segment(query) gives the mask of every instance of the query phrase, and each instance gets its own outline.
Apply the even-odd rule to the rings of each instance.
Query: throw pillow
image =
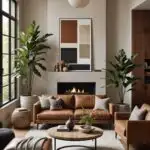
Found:
[[[43,95],[38,97],[40,98],[39,99],[41,106],[42,109],[49,109],[50,105],[49,98],[52,96]]]
[[[96,96],[95,97],[95,105],[93,110],[97,110],[100,109],[104,110],[108,110],[108,105],[110,98],[104,98],[102,99]]]
[[[147,113],[147,110],[145,109],[139,109],[136,105],[131,113],[129,120],[144,120]]]
[[[64,101],[61,99],[57,99],[57,100],[52,98],[48,101],[50,101],[50,110],[59,110],[63,109]]]

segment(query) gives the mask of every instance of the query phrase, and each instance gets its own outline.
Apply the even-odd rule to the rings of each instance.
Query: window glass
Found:
[[[2,10],[8,13],[9,13],[9,0],[2,0]]]
[[[13,1],[11,1],[11,14],[14,18],[15,16],[15,2]]]
[[[3,36],[3,53],[8,54],[9,52],[9,37],[5,36]]]
[[[8,18],[4,16],[3,17],[3,27],[2,25],[3,29],[3,34],[8,35],[9,35],[9,18]]]
[[[9,99],[9,87],[7,86],[5,87],[3,87],[3,103],[7,102]]]
[[[17,41],[13,38],[11,38],[11,53],[14,54],[15,54],[15,41]]]
[[[9,80],[8,76],[3,76],[3,86],[5,86],[9,84],[8,80]]]
[[[3,75],[9,74],[8,69],[8,65],[9,55],[7,55],[3,54]]]
[[[11,37],[15,37],[15,22],[13,21],[11,21]]]

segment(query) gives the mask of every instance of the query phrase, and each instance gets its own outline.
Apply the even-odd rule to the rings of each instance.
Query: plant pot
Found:
[[[30,118],[31,117],[32,118],[33,115],[33,108],[34,102],[35,104],[38,100],[38,97],[36,96],[20,96],[20,104],[22,108],[25,108],[31,112]],[[31,118],[31,121],[33,120]]]
[[[124,104],[118,103],[114,104],[116,105],[116,108],[118,112],[129,112],[130,111],[130,107],[129,104],[125,104],[124,102]]]
[[[37,96],[20,96],[20,104],[22,108],[27,108],[25,109],[32,110],[33,108],[33,104],[36,103],[37,100]]]

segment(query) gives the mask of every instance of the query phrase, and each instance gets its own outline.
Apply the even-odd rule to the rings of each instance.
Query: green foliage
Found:
[[[116,88],[118,88],[118,90],[120,98],[120,102],[123,103],[124,101],[124,99],[125,93],[131,90],[133,90],[133,88],[129,89],[129,90],[126,89],[130,86],[128,85],[132,85],[132,87],[136,84],[136,82],[139,78],[136,77],[132,75],[132,71],[136,68],[140,66],[134,63],[134,59],[137,57],[137,53],[136,55],[132,55],[131,58],[128,58],[124,50],[123,49],[118,52],[118,54],[114,57],[115,59],[115,63],[114,63],[110,61],[109,64],[111,65],[112,69],[106,69],[107,73],[108,86],[112,86]]]
[[[27,29],[26,33],[22,32],[21,31],[19,39],[20,41],[20,48],[17,49],[16,52],[17,53],[15,57],[15,68],[16,76],[20,77],[20,75],[22,79],[25,79],[27,86],[28,90],[27,94],[30,95],[31,95],[32,90],[32,86],[33,76],[36,75],[40,77],[41,77],[41,73],[40,70],[46,71],[46,68],[43,63],[45,61],[44,54],[46,54],[48,49],[50,49],[50,46],[46,45],[45,43],[50,35],[51,36],[53,35],[51,34],[45,34],[41,36],[41,31],[38,29],[40,28],[38,24],[37,26],[34,20],[33,22]]]
[[[81,124],[92,125],[94,121],[94,117],[93,117],[92,113],[89,112],[83,108],[83,114],[80,119],[79,123]]]

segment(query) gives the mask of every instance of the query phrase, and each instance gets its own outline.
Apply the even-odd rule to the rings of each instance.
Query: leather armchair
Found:
[[[115,121],[114,123],[116,136],[116,138],[118,134],[124,142],[125,142],[127,146],[127,150],[129,150],[129,145],[147,144],[149,144],[150,142],[150,121],[148,120],[132,121],[128,120],[130,115],[130,113],[122,113],[116,112],[115,115]]]

